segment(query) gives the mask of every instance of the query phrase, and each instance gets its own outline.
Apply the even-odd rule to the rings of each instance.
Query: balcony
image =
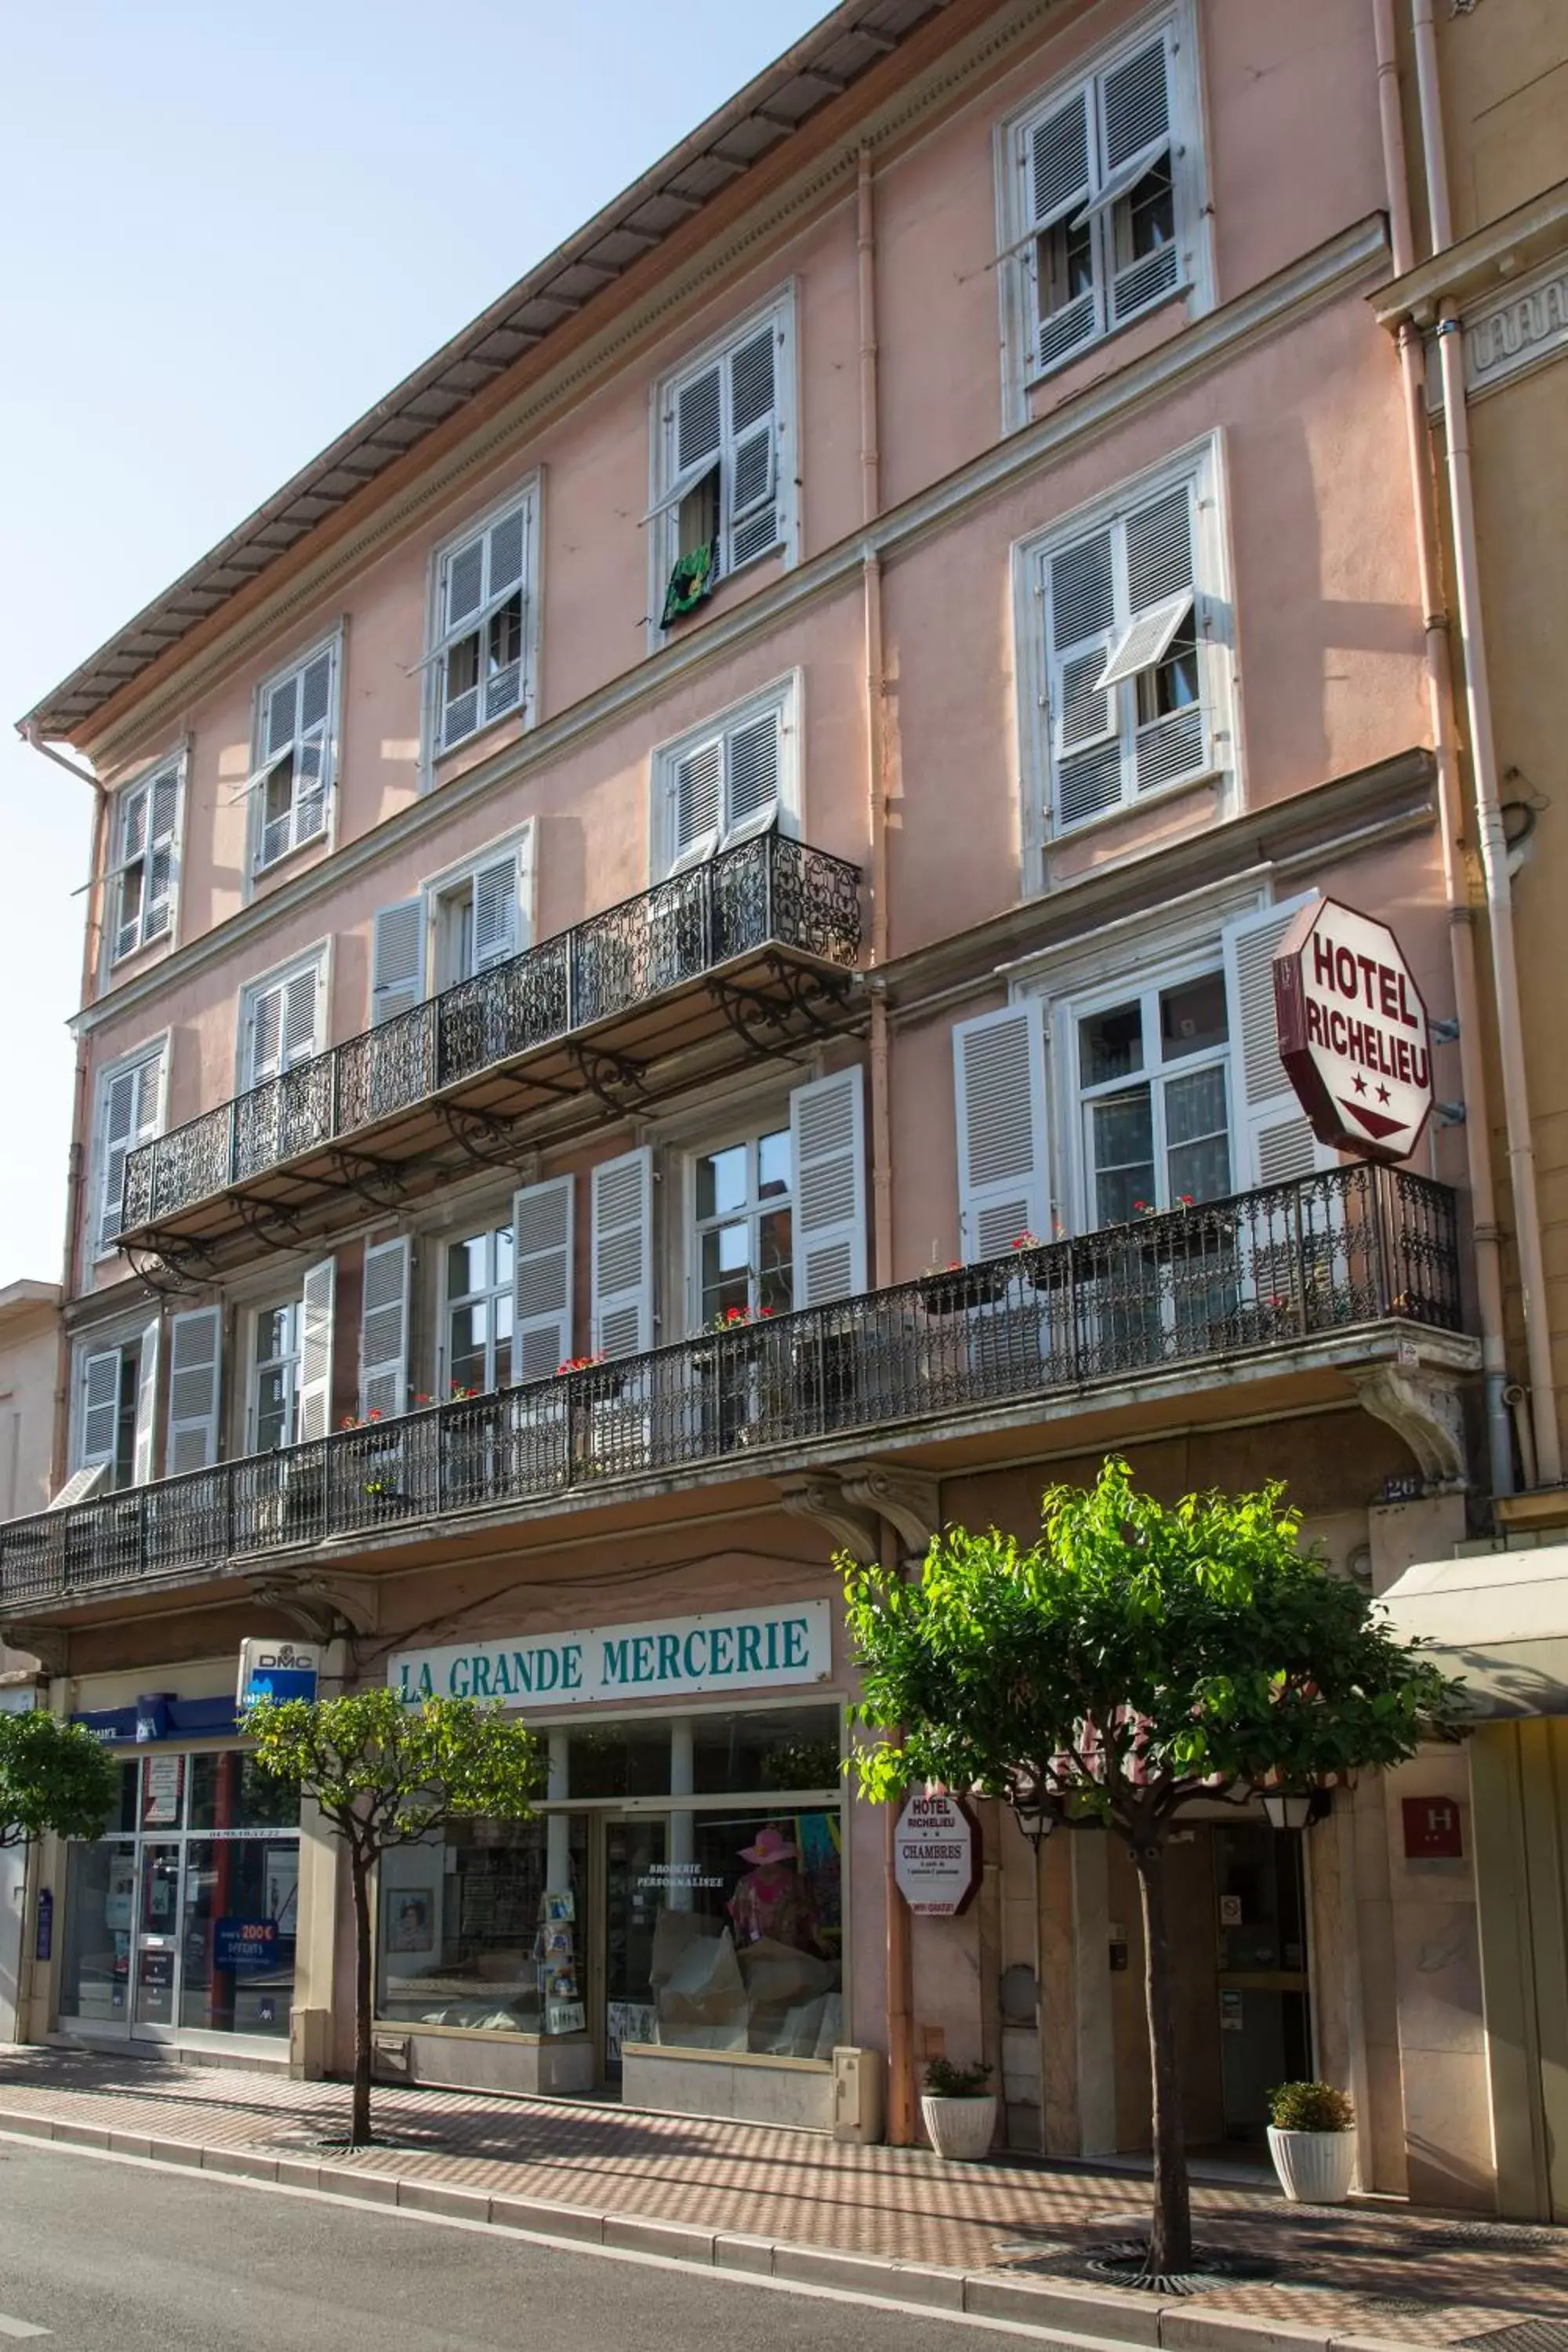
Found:
[[[663,1099],[732,1064],[843,1026],[861,935],[857,867],[773,832],[741,845],[361,1034],[134,1150],[127,1159],[119,1244],[134,1257],[157,1258],[194,1278],[215,1273],[269,1238],[290,1247],[328,1228],[346,1202],[387,1210],[438,1183],[455,1164],[516,1166],[519,1140],[547,1113],[555,1138]]]
[[[646,1481],[729,1474],[776,1478],[835,1448],[898,1445],[1063,1411],[1091,1412],[1108,1392],[1173,1373],[1186,1396],[1205,1364],[1214,1383],[1233,1383],[1248,1358],[1291,1366],[1311,1349],[1365,1362],[1381,1326],[1445,1334],[1461,1330],[1456,1203],[1449,1190],[1401,1171],[1349,1164],[1304,1180],[942,1273],[822,1307],[716,1331],[647,1353],[340,1433],[307,1445],[237,1461],[0,1527],[0,1606],[11,1612],[287,1554],[373,1552],[382,1542],[490,1512],[504,1516],[616,1496]]]

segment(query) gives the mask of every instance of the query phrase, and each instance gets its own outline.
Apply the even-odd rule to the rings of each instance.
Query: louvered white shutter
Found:
[[[97,1250],[99,1255],[111,1253],[121,1224],[126,1160],[132,1150],[153,1138],[158,1130],[161,1076],[161,1054],[117,1070],[108,1083],[103,1102],[103,1142],[101,1157],[101,1189]]]
[[[731,843],[767,831],[778,814],[781,712],[776,709],[733,730],[727,740],[727,807],[725,816],[725,837]]]
[[[297,845],[311,839],[325,829],[327,803],[331,781],[331,722],[334,658],[331,648],[306,666],[300,674],[299,726],[300,736],[295,753],[293,843]]]
[[[1108,528],[1045,557],[1044,572],[1053,775],[1057,823],[1066,829],[1116,805],[1122,796],[1123,752],[1120,731],[1121,699],[1118,691],[1099,685],[1116,631],[1119,612],[1116,588],[1114,533]]]
[[[526,551],[525,509],[520,507],[499,520],[487,532],[487,568],[486,602],[490,645],[480,648],[484,677],[485,719],[494,719],[518,705],[522,690],[522,611],[526,598],[525,563]],[[498,616],[515,595],[520,608],[514,632]],[[504,653],[511,655],[510,659],[488,658]]]
[[[329,1433],[331,1400],[335,1286],[335,1260],[329,1258],[308,1270],[303,1278],[299,1404],[299,1436],[301,1443],[322,1439]]]
[[[1043,1105],[1043,1041],[1040,1001],[1033,996],[1023,1003],[955,1024],[953,1034],[961,1244],[963,1259],[971,1263],[1004,1255],[1025,1231],[1043,1240],[1050,1237]]]
[[[1272,966],[1276,950],[1306,898],[1300,898],[1238,919],[1225,928],[1224,949],[1233,1069],[1236,1183],[1237,1189],[1282,1183],[1331,1163],[1333,1156],[1319,1147],[1279,1057]]]
[[[573,1354],[573,1267],[574,1179],[567,1175],[520,1189],[513,1199],[514,1290],[512,1362],[514,1382],[524,1383],[552,1377]]]
[[[121,1362],[120,1347],[87,1354],[82,1362],[80,1412],[78,1441],[78,1465],[79,1469],[112,1465],[116,1449]]]
[[[374,923],[371,1024],[378,1025],[413,1009],[423,998],[425,922],[422,899],[415,898],[377,909]]]
[[[652,1153],[645,1147],[595,1166],[592,1172],[592,1327],[594,1352],[612,1358],[634,1355],[652,1346]]]
[[[1129,516],[1123,532],[1130,615],[1101,680],[1132,679],[1162,661],[1192,614],[1194,591],[1194,520],[1193,485],[1184,482]],[[1134,728],[1136,785],[1142,793],[1203,770],[1207,759],[1206,713],[1200,698]]]
[[[867,1234],[862,1071],[856,1066],[792,1091],[790,1104],[794,1203],[793,1259],[793,1305],[799,1309],[860,1294],[867,1286]]]
[[[1107,72],[1099,84],[1102,169],[1093,211],[1108,215],[1171,151],[1169,68],[1165,37],[1162,35]],[[1173,289],[1178,281],[1179,247],[1173,239],[1116,270],[1113,257],[1110,291],[1110,321],[1116,324]]]
[[[159,774],[152,783],[149,798],[148,834],[142,921],[142,938],[143,944],[171,930],[177,878],[177,829],[182,771],[177,763]]]
[[[721,734],[692,748],[674,762],[670,789],[670,870],[675,873],[701,861],[716,850],[723,824],[724,800],[725,747]]]
[[[729,568],[736,569],[777,542],[775,344],[777,331],[773,321],[738,346],[729,357],[730,434],[727,493],[730,540]]]
[[[1025,131],[1021,162],[1026,190],[1026,217],[1038,238],[1079,213],[1090,195],[1090,142],[1089,91],[1084,89]],[[1047,258],[1037,246],[1028,263],[1036,295],[1036,365],[1043,371],[1093,337],[1098,328],[1098,298],[1094,286],[1051,310]]]
[[[471,732],[479,722],[481,657],[457,663],[453,657],[468,640],[468,632],[479,627],[484,603],[485,541],[482,535],[450,552],[444,565],[442,605],[442,637],[448,648],[441,663],[442,678],[440,739],[445,746]]]
[[[177,1314],[172,1320],[165,1473],[175,1475],[212,1465],[217,1458],[222,1316],[219,1307],[208,1307]]]
[[[149,1483],[154,1475],[156,1408],[161,1328],[159,1320],[153,1319],[143,1329],[139,1350],[136,1411],[134,1426],[132,1482],[138,1486]]]
[[[360,1412],[363,1419],[374,1413],[387,1419],[403,1414],[407,1410],[410,1247],[405,1236],[366,1248],[363,1258],[361,1331]]]
[[[517,860],[515,852],[510,852],[479,869],[473,877],[473,971],[477,974],[511,959],[520,950]]]
[[[314,964],[296,973],[284,983],[281,1023],[280,1067],[286,1070],[314,1055],[319,1049],[318,1023],[321,970]]]
[[[722,386],[721,367],[714,363],[679,386],[674,398],[674,476],[672,491],[681,485],[694,486],[705,471],[719,462],[722,445]]]
[[[300,677],[297,672],[277,682],[263,698],[261,758],[255,782],[258,849],[256,863],[264,868],[287,853],[293,840],[293,803],[299,781],[296,768],[289,805],[270,818],[267,815],[268,787],[266,780],[297,744]]]

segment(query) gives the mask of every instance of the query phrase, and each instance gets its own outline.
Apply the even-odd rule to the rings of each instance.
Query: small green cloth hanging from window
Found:
[[[694,611],[712,592],[717,577],[718,543],[716,539],[680,556],[674,566],[668,584],[660,625],[664,627]]]

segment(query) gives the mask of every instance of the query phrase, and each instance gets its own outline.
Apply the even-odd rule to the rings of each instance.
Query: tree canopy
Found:
[[[83,1726],[71,1724],[45,1710],[37,1708],[23,1712],[0,1714],[0,1847],[26,1843],[49,1832],[65,1838],[97,1839],[110,1820],[118,1792],[118,1765],[93,1734]]]

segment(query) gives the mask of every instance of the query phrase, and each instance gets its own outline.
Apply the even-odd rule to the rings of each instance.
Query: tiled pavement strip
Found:
[[[579,2209],[580,2217],[615,2215],[622,2243],[631,2222],[663,2222],[795,2247],[1059,2288],[1073,2277],[1053,2257],[1132,2234],[1148,2190],[1141,2176],[995,2162],[975,2167],[942,2165],[927,2152],[836,2144],[804,2133],[584,2105],[377,2085],[374,2122],[382,2144],[354,2154],[322,2144],[346,2125],[346,2089],[223,2068],[160,2064],[137,2058],[0,2046],[0,2130],[73,2138],[144,2155],[203,2149],[266,2178],[342,2189],[344,2173],[387,2176],[385,2195],[415,2205],[426,2185]],[[1198,2185],[1194,2199],[1200,2242],[1279,2265],[1279,2283],[1217,2284],[1165,2315],[1160,2340],[1199,2342],[1199,2316],[1332,2336],[1438,2347],[1510,2330],[1496,2352],[1568,2352],[1568,2232],[1518,2229],[1380,2203],[1330,2210],[1292,2208],[1260,2189]],[[1080,2271],[1071,2293],[1095,2295],[1075,2324],[1082,2333],[1155,2341],[1153,2299],[1087,2288]],[[905,2299],[895,2273],[885,2287],[890,2300]],[[844,2272],[843,2284],[865,2290],[866,2276]]]

